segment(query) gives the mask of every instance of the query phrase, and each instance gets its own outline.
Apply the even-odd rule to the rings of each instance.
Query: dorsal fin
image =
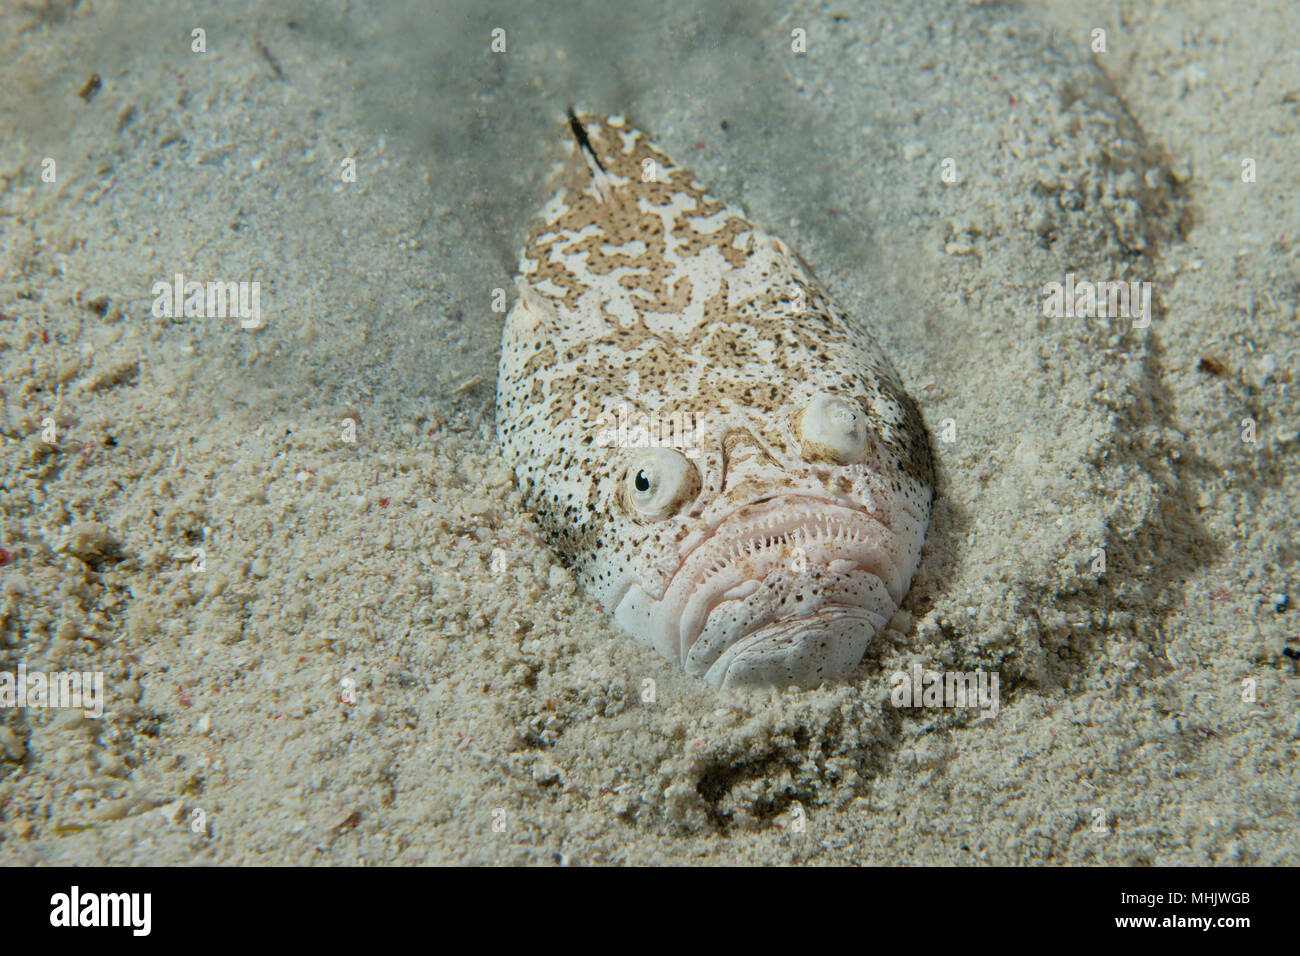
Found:
[[[582,121],[571,106],[567,110],[569,125],[578,150],[591,173],[592,184],[602,200],[607,200],[611,195],[612,183],[592,144]]]
[[[587,157],[589,162],[594,162],[595,166],[600,172],[605,173],[604,168],[594,150],[587,133],[571,105],[567,110],[569,124],[579,148],[583,150]]]

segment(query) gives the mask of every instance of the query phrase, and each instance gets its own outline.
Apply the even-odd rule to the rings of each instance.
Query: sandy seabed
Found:
[[[172,3],[48,0],[0,7],[0,670],[102,673],[106,712],[0,707],[0,863],[685,863],[1294,864],[1300,861],[1296,625],[1298,289],[1300,5],[1214,2],[842,3],[795,10],[774,3],[622,4],[605,17],[565,14],[565,4],[455,3],[436,16],[409,4],[225,3],[195,20]],[[911,594],[852,682],[811,691],[720,694],[621,636],[543,546],[495,449],[491,423],[500,322],[492,292],[506,288],[568,104],[629,115],[713,189],[800,251],[844,305],[876,328],[930,424],[940,477],[934,519]],[[999,712],[892,707],[890,675],[915,668],[997,673]],[[1151,283],[1152,322],[1043,317],[1043,286],[1077,279]],[[154,286],[179,274],[198,281],[260,280],[262,321],[154,315]],[[791,30],[806,31],[808,53],[790,51]]]

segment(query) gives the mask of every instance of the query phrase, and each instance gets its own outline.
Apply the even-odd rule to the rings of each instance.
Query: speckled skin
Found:
[[[625,630],[717,686],[816,684],[851,675],[872,637],[897,610],[918,564],[932,502],[932,462],[925,425],[885,355],[829,298],[811,272],[790,249],[702,190],[693,178],[620,118],[574,117],[558,192],[545,206],[520,258],[519,298],[505,321],[496,413],[499,437],[528,505],[553,548]],[[690,452],[606,446],[621,410],[627,415],[694,424]]]

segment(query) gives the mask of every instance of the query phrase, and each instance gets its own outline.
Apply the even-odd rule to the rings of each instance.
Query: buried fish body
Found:
[[[624,630],[716,686],[812,686],[851,675],[875,633],[893,617],[917,567],[933,499],[930,443],[919,412],[880,347],[832,302],[810,270],[786,245],[711,196],[623,119],[570,115],[570,147],[556,195],[545,205],[521,256],[517,301],[506,319],[499,370],[497,426],[503,452],[547,541]]]

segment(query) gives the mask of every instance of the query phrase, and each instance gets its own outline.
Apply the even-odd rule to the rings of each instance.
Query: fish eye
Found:
[[[839,464],[855,464],[865,461],[868,444],[868,432],[866,414],[859,404],[831,394],[821,393],[813,398],[798,420],[798,429],[804,459],[811,461],[829,461]]]
[[[693,463],[681,453],[669,448],[646,448],[638,451],[629,462],[622,484],[622,498],[630,513],[645,520],[656,521],[668,517],[697,496],[702,485],[698,471]]]

